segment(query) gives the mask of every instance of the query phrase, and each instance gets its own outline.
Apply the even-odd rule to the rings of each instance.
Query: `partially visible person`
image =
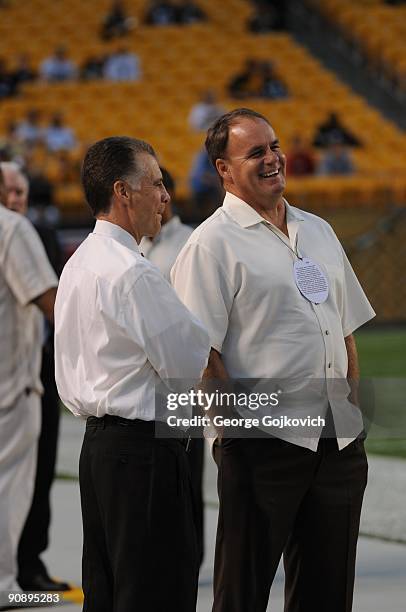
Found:
[[[313,145],[317,147],[328,147],[331,143],[340,142],[345,145],[350,146],[358,146],[361,144],[358,138],[343,125],[339,117],[336,113],[332,112],[323,123],[318,126],[313,140]]]
[[[200,215],[206,216],[210,214],[220,205],[223,194],[222,187],[217,174],[212,165],[206,151],[203,147],[196,155],[193,162],[189,178],[190,186],[195,206]]]
[[[17,582],[17,552],[19,539],[31,504],[34,485],[38,441],[41,417],[40,400],[43,390],[40,378],[41,350],[43,339],[43,314],[52,322],[57,280],[36,231],[25,217],[5,207],[6,197],[2,172],[0,170],[0,318],[2,322],[0,375],[0,592],[21,590]]]
[[[18,583],[23,590],[32,591],[57,591],[70,589],[68,584],[51,578],[47,569],[40,556],[48,548],[48,534],[50,523],[50,492],[54,477],[60,412],[59,401],[54,378],[53,337],[53,328],[48,322],[42,350],[41,371],[41,381],[44,390],[41,400],[41,431],[38,443],[36,475],[32,503],[20,538],[18,550]],[[0,168],[3,173],[5,183],[7,208],[23,215],[27,213],[28,203],[29,183],[18,164],[12,162],[0,163]],[[40,237],[47,256],[56,274],[60,273],[62,258],[61,249],[54,229],[41,222],[35,227]]]
[[[220,116],[224,113],[224,109],[217,103],[216,96],[212,90],[209,90],[203,93],[199,101],[191,109],[188,120],[190,127],[196,131],[207,130],[210,125]]]
[[[27,146],[32,147],[43,142],[44,138],[44,129],[41,125],[41,112],[36,108],[29,108],[23,121],[17,123],[16,134],[19,140]]]
[[[183,305],[157,268],[141,255],[139,244],[143,236],[154,237],[160,230],[162,214],[169,199],[154,151],[145,141],[124,137],[111,137],[94,143],[87,152],[82,167],[82,181],[87,201],[96,219],[95,229],[77,249],[62,271],[55,308],[55,335],[56,381],[61,398],[74,415],[88,418],[81,454],[79,472],[84,537],[82,574],[85,599],[84,608],[87,612],[127,612],[131,610],[192,612],[196,610],[198,562],[186,438],[178,437],[159,438],[155,435],[158,417],[155,412],[156,387],[160,385],[189,389],[189,380],[200,380],[209,352],[209,339],[206,331]]]
[[[144,17],[144,21],[147,25],[162,26],[171,25],[176,23],[177,19],[176,7],[171,2],[158,0],[150,0],[149,4],[147,7]]]
[[[253,3],[254,7],[254,11],[248,22],[248,28],[253,32],[259,34],[268,33],[272,31],[284,30],[287,26],[287,19],[286,15],[287,11],[288,0],[255,0]]]
[[[124,6],[124,3],[120,0],[114,0],[108,12],[103,21],[101,35],[104,40],[110,40],[117,37],[122,37],[128,33],[134,20],[129,17]]]
[[[313,153],[311,149],[300,135],[295,135],[291,140],[290,146],[287,152],[287,159],[286,168],[288,176],[296,176],[296,177],[313,175],[315,171],[315,161]]]
[[[30,58],[27,53],[23,53],[18,56],[16,65],[11,73],[11,77],[15,86],[17,90],[22,84],[34,81],[37,79],[38,75],[36,71],[32,66]]]
[[[167,280],[170,281],[170,271],[179,252],[193,231],[189,226],[182,223],[178,215],[174,214],[173,207],[173,203],[175,195],[175,182],[172,176],[165,168],[161,167],[162,177],[163,183],[170,197],[167,202],[164,210],[162,214],[161,227],[159,234],[152,238],[144,237],[140,244],[140,249],[147,259],[157,266]]]
[[[326,176],[339,175],[350,175],[355,172],[355,168],[348,146],[342,142],[341,137],[337,137],[335,141],[331,136],[331,141],[324,152],[319,162],[317,169],[317,174]]]
[[[109,56],[103,55],[95,55],[87,58],[82,66],[80,71],[80,75],[81,79],[86,80],[101,79],[103,76],[104,67],[107,60]]]
[[[44,139],[47,149],[51,152],[55,152],[64,150],[67,151],[73,149],[77,143],[73,129],[65,125],[63,117],[61,113],[55,113],[51,118],[51,120],[48,126],[45,130]]]
[[[161,167],[163,182],[170,197],[162,214],[161,229],[160,233],[153,238],[143,238],[139,247],[147,259],[156,265],[166,279],[170,282],[170,271],[180,251],[193,231],[189,226],[182,223],[178,215],[174,214],[173,207],[176,201],[175,188],[175,182],[172,176],[166,169]],[[203,491],[204,442],[204,441],[203,434],[201,438],[194,438],[189,451],[188,456],[191,472],[196,514],[197,539],[199,552],[199,560],[201,565],[204,553],[204,514]]]
[[[233,77],[228,86],[229,93],[232,97],[242,99],[252,97],[275,99],[287,97],[288,93],[285,86],[275,73],[272,62],[268,61],[262,61],[250,58],[246,60],[245,69]]]
[[[11,72],[8,70],[6,62],[4,58],[0,57],[0,99],[9,97],[15,94],[15,85],[12,78]]]
[[[54,54],[43,61],[40,67],[40,76],[43,80],[51,82],[73,80],[77,75],[77,68],[74,62],[69,59],[68,51],[63,45],[55,49]]]
[[[115,81],[135,81],[141,79],[141,74],[140,61],[137,55],[125,47],[122,47],[108,57],[103,68],[103,77],[108,80]]]
[[[201,22],[206,20],[207,16],[203,9],[199,6],[192,0],[178,0],[176,3],[176,21],[178,24],[187,25]]]

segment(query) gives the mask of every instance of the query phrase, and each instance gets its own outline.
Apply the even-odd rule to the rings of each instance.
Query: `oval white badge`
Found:
[[[311,302],[317,304],[325,302],[328,296],[329,290],[328,280],[325,274],[318,264],[307,258],[295,261],[294,266],[294,274],[296,285],[303,296]]]

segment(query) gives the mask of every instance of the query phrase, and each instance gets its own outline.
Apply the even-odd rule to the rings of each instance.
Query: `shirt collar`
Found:
[[[140,254],[140,250],[138,245],[134,237],[128,232],[118,225],[105,220],[97,220],[93,232],[94,234],[107,236],[115,240],[124,246]]]
[[[247,203],[233,194],[226,192],[226,193],[222,208],[242,227],[247,228],[259,223],[265,223],[269,224],[270,223]],[[294,221],[294,220],[303,221],[304,217],[299,209],[290,206],[286,199],[284,198],[286,208],[287,222]]]

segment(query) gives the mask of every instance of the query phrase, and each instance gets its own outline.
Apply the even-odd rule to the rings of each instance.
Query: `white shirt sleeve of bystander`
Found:
[[[161,276],[158,271],[151,270],[140,276],[131,289],[123,306],[123,311],[125,329],[144,350],[149,361],[163,382],[169,379],[187,379],[199,381],[207,364],[210,348],[209,338],[206,329],[187,309],[178,298],[170,285]]]
[[[182,301],[203,323],[209,331],[211,346],[220,352],[229,326],[229,317],[234,297],[234,290],[231,282],[227,276],[224,268],[207,248],[196,242],[191,242],[183,248],[174,265],[171,272],[171,280],[177,294]]]
[[[35,229],[27,219],[21,217],[8,247],[5,259],[4,273],[9,286],[19,303],[25,306],[51,288],[57,286],[58,281],[49,261],[41,241]]]

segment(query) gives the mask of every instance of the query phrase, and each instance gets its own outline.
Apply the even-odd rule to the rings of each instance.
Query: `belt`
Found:
[[[155,437],[164,440],[166,439],[175,440],[182,444],[187,452],[190,448],[191,438],[190,436],[180,434],[179,430],[174,430],[167,425],[166,423],[154,421],[147,421],[140,419],[128,419],[113,415],[105,415],[102,417],[97,417],[91,416],[87,418],[86,427],[99,427],[104,428],[107,426],[111,426],[128,427],[136,431],[146,437]],[[162,436],[156,436],[156,430],[162,432]]]

